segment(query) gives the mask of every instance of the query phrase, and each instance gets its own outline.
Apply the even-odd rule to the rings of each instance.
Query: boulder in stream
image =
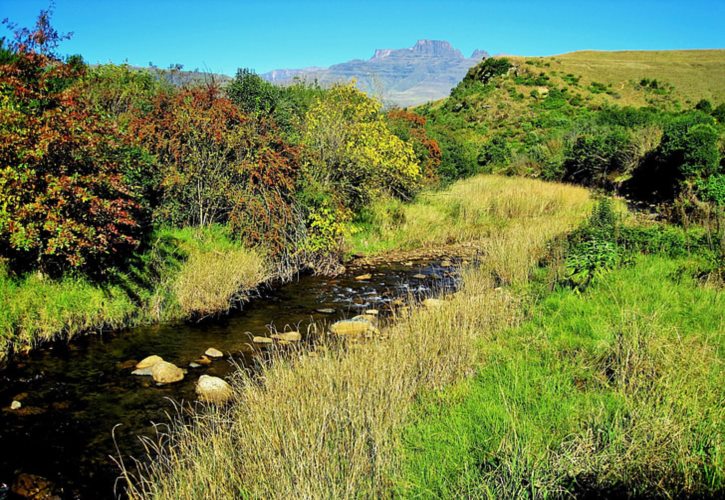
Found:
[[[289,331],[291,332],[276,333],[271,335],[272,339],[281,341],[290,342],[299,342],[302,338],[301,333],[297,331]]]
[[[168,384],[181,381],[184,377],[184,373],[182,369],[169,362],[161,361],[153,366],[151,369],[151,375],[154,381],[161,384]]]
[[[135,368],[140,370],[150,368],[156,364],[163,361],[163,358],[157,355],[152,355],[143,359],[143,360],[136,364]]]
[[[254,336],[252,340],[253,343],[258,344],[269,344],[273,343],[273,339],[271,337],[255,336]]]
[[[55,493],[56,487],[52,482],[44,477],[33,474],[21,473],[14,479],[11,489],[11,493],[20,498],[36,500],[52,500],[61,498]]]
[[[333,323],[330,327],[330,332],[336,335],[343,336],[361,336],[376,332],[375,326],[369,320],[358,317],[358,319],[343,320]]]
[[[204,354],[208,357],[211,358],[220,358],[224,356],[224,354],[219,350],[213,347],[211,347],[206,350]]]
[[[207,375],[202,375],[199,379],[196,386],[196,393],[201,401],[212,403],[221,404],[230,400],[233,395],[232,387],[224,380],[220,378]]]

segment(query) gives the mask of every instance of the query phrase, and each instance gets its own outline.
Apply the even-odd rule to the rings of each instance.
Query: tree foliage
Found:
[[[63,61],[52,52],[63,37],[50,27],[48,10],[39,16],[35,29],[16,30],[15,41],[2,51],[0,62],[0,243],[0,254],[15,261],[18,268],[38,267],[49,272],[59,273],[68,268],[101,267],[103,262],[113,260],[137,244],[139,235],[139,206],[134,192],[125,184],[118,156],[126,145],[115,124],[99,113],[88,102],[77,83],[87,70],[78,56]]]
[[[387,193],[402,198],[408,198],[416,191],[420,178],[420,170],[412,146],[394,135],[387,126],[381,113],[379,103],[359,91],[353,84],[335,86],[315,102],[307,113],[302,143],[305,149],[305,173],[313,182],[334,195],[343,206],[356,209],[366,205],[376,194]]]

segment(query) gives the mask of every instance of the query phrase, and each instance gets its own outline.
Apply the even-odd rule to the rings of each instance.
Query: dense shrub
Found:
[[[589,186],[609,187],[612,173],[621,172],[626,162],[624,157],[629,147],[629,139],[627,133],[620,129],[611,129],[592,132],[577,137],[572,146],[565,156],[564,165],[565,179],[574,182]]]
[[[462,84],[474,82],[479,82],[485,84],[489,83],[495,77],[506,74],[512,66],[510,60],[506,58],[487,58],[482,62],[475,66],[469,69],[463,80]]]
[[[412,145],[423,178],[428,184],[437,180],[442,153],[438,141],[429,136],[425,127],[427,121],[424,117],[413,112],[399,109],[393,109],[386,114],[387,125],[393,133],[402,140]]]
[[[16,270],[37,267],[47,272],[60,273],[70,267],[101,270],[105,262],[123,260],[125,253],[136,245],[140,236],[139,207],[135,194],[124,181],[119,156],[126,146],[118,128],[86,100],[78,81],[86,74],[86,67],[76,56],[64,62],[52,52],[62,37],[49,26],[49,12],[42,12],[34,30],[18,30],[14,41],[6,48],[0,48],[0,228],[0,255],[13,259]]]

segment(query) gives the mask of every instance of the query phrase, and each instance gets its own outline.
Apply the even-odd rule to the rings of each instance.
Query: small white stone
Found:
[[[223,353],[217,349],[212,347],[211,347],[206,350],[204,354],[207,356],[211,358],[219,358],[223,357]]]
[[[22,403],[19,401],[15,400],[11,402],[10,409],[13,410],[17,410],[21,408],[22,407]]]

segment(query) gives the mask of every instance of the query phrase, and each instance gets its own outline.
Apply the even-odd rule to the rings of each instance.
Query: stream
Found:
[[[167,423],[176,412],[174,402],[195,400],[195,384],[201,373],[223,377],[232,373],[234,362],[249,367],[265,348],[252,344],[253,335],[269,336],[271,324],[280,332],[286,326],[304,333],[312,322],[328,322],[351,317],[369,308],[378,309],[383,317],[391,301],[398,297],[421,297],[454,289],[457,283],[454,269],[425,261],[391,263],[373,268],[356,268],[338,277],[301,276],[296,281],[262,292],[259,297],[224,316],[199,322],[153,325],[81,337],[69,342],[52,343],[12,363],[0,375],[0,500],[13,497],[7,490],[20,473],[43,476],[53,483],[63,498],[115,498],[114,484],[120,472],[111,457],[117,455],[111,429],[120,424],[115,433],[116,443],[124,456],[143,457],[143,447],[138,435],[155,436],[154,423]],[[189,371],[182,382],[158,387],[149,377],[131,376],[133,361],[155,354]],[[222,359],[200,368],[188,368],[189,363],[200,357],[209,346],[228,354]],[[372,274],[370,280],[355,280],[356,275]],[[21,401],[20,409],[10,409],[12,401]],[[317,312],[324,308],[335,309],[333,314]]]

